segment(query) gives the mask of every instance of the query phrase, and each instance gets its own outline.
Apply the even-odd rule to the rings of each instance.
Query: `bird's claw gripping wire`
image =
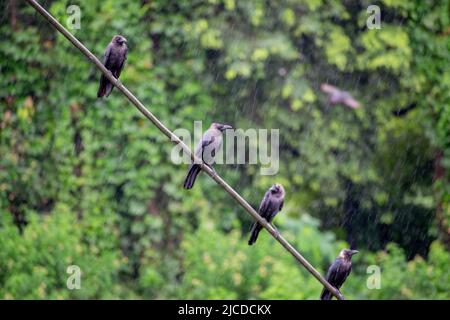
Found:
[[[115,84],[117,87],[122,86],[122,82],[117,78],[115,76],[110,70],[107,70],[108,74],[113,78],[115,79]]]

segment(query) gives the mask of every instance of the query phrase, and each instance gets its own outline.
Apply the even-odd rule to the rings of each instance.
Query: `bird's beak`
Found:
[[[354,256],[352,255],[356,254],[360,252],[357,250],[351,250],[351,255]]]
[[[233,127],[229,125],[223,125],[222,130],[233,129]]]

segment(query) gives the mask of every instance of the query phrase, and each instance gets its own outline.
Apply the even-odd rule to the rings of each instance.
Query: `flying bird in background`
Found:
[[[259,215],[265,219],[269,224],[273,220],[276,215],[282,208],[284,203],[285,191],[281,184],[273,184],[270,188],[265,194],[258,211]],[[258,222],[254,222],[251,228],[251,235],[248,244],[252,245],[255,243],[262,228],[262,227]]]
[[[352,264],[351,259],[354,254],[359,252],[356,250],[342,249],[339,255],[329,268],[326,276],[326,280],[333,286],[334,286],[338,291],[350,273],[352,268]],[[331,300],[333,296],[331,292],[324,288],[321,295],[321,300]]]
[[[361,105],[358,101],[353,98],[347,91],[343,91],[338,88],[328,84],[324,83],[320,87],[322,91],[328,95],[328,102],[333,105],[342,104],[354,109],[359,108]]]
[[[232,129],[232,126],[224,124],[216,123],[212,123],[209,129],[205,131],[201,140],[198,144],[195,152],[195,156],[203,160],[205,164],[212,168],[212,166],[215,162],[215,157],[216,153],[219,149],[222,143],[222,132],[228,129]],[[185,189],[191,189],[193,186],[197,176],[201,170],[201,164],[192,163],[189,168],[188,173],[185,179],[184,186]]]
[[[118,79],[124,66],[127,56],[128,49],[127,45],[127,41],[124,37],[119,35],[115,35],[110,42],[107,47],[104,54],[103,63],[106,68],[111,72],[114,77]],[[97,97],[109,96],[113,88],[113,85],[107,78],[103,73],[100,79],[100,83],[97,95]]]

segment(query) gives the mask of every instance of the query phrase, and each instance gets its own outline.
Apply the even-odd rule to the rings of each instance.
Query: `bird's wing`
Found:
[[[127,48],[124,52],[123,60],[122,60],[121,64],[118,69],[117,72],[116,78],[117,77],[118,79],[123,69],[125,63],[127,59],[127,56],[128,50]]]
[[[108,45],[103,55],[103,62],[104,66],[107,66],[109,64],[109,60],[111,52],[111,45]]]
[[[201,148],[203,149],[205,148],[214,142],[215,138],[215,136],[208,136],[203,138],[201,144],[202,142]]]
[[[198,148],[197,146],[196,155],[199,157],[201,157],[202,161],[205,161],[203,157],[204,155],[205,148],[212,144],[215,140],[215,136],[205,133],[200,142]],[[213,153],[214,151],[213,149],[210,154],[214,157]]]
[[[284,200],[282,200],[279,206],[279,211],[281,211],[284,205]]]
[[[339,289],[342,285],[348,276],[351,270],[351,265],[349,269],[343,260],[339,259],[336,259],[328,271],[327,276],[327,281],[334,286]]]
[[[258,210],[258,212],[262,217],[266,218],[267,214],[268,211],[270,206],[269,195],[269,190],[264,196],[263,200],[261,202],[260,206]]]
[[[355,109],[360,107],[361,106],[359,102],[350,96],[343,100],[344,104],[350,107],[351,108]]]
[[[331,85],[324,83],[320,87],[322,91],[326,93],[331,94],[339,93],[340,91],[339,89]]]
[[[203,135],[201,139],[198,143],[195,150],[195,155],[199,157],[202,155],[203,151],[203,149],[213,141],[212,138],[213,136],[211,135],[206,131]]]
[[[272,222],[272,221],[275,217],[281,210],[283,206],[284,202],[282,199],[280,202],[277,201],[273,203],[270,207],[272,207],[268,210],[270,210],[268,213],[268,217],[265,218],[269,221],[267,222]]]
[[[345,268],[345,270],[340,270],[342,271],[338,277],[337,277],[336,281],[336,285],[339,289],[341,287],[349,275],[351,271],[351,265],[349,268]]]

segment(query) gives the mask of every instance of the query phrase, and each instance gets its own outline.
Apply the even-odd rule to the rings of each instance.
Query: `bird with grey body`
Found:
[[[350,274],[352,267],[352,256],[358,252],[357,250],[343,249],[328,270],[326,277],[327,281],[338,290],[339,290],[342,285]],[[321,300],[332,300],[333,295],[330,291],[324,288],[321,295]]]
[[[215,158],[216,154],[221,146],[222,142],[222,132],[228,129],[232,129],[232,126],[224,124],[216,123],[212,123],[208,130],[206,130],[196,148],[195,152],[195,156],[203,161],[207,165],[211,168],[215,162]],[[184,184],[184,189],[191,189],[193,186],[197,176],[201,170],[201,164],[192,163],[189,168],[188,173],[185,179]]]
[[[284,203],[285,191],[281,184],[273,184],[270,188],[265,194],[258,211],[259,215],[264,218],[270,224],[279,211],[281,211]],[[257,222],[254,222],[251,228],[251,235],[248,242],[249,245],[253,245],[255,243],[262,228],[262,225]]]
[[[342,104],[349,107],[354,109],[358,108],[362,105],[361,104],[351,96],[349,92],[340,89],[331,85],[325,83],[323,84],[322,84],[320,88],[324,92],[328,95],[328,102],[332,105]]]
[[[128,50],[127,41],[123,36],[119,35],[115,35],[110,42],[107,47],[104,54],[103,61],[104,66],[109,70],[116,79],[118,79],[124,66],[125,62],[127,58],[127,54]],[[97,93],[97,97],[109,96],[113,88],[113,85],[104,74],[102,74],[100,80],[99,88]]]

